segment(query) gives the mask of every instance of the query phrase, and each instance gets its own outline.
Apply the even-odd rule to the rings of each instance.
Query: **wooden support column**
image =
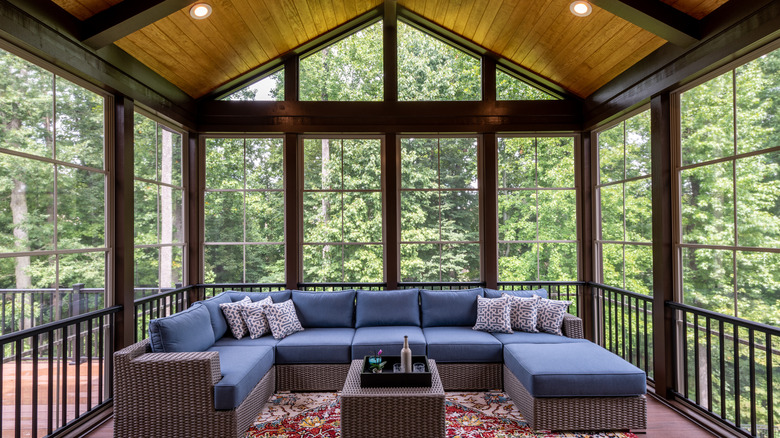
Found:
[[[398,84],[397,61],[397,4],[396,0],[385,0],[384,5],[383,30],[383,47],[384,89],[384,102],[394,102],[398,101]]]
[[[482,139],[480,159],[480,188],[479,193],[482,236],[481,255],[482,279],[488,288],[497,289],[498,275],[498,224],[497,191],[497,138],[495,133],[487,133],[482,135]]]
[[[490,56],[484,55],[482,57],[482,86],[483,102],[496,102],[497,98],[496,79],[496,60]]]
[[[199,148],[200,138],[199,133],[189,132],[185,161],[187,172],[187,222],[187,243],[187,277],[185,283],[189,285],[203,283],[203,205],[203,192],[205,177],[205,149]],[[200,299],[200,290],[192,289],[189,297],[191,303]]]
[[[399,176],[400,164],[400,155],[398,151],[397,133],[387,133],[385,137],[385,143],[383,160],[384,168],[384,192],[383,196],[385,257],[385,280],[388,290],[397,289],[400,276],[400,217],[399,204],[400,182]]]
[[[111,290],[114,296],[114,304],[123,306],[122,311],[116,314],[115,326],[114,349],[118,350],[134,343],[135,321],[133,278],[134,252],[134,143],[134,100],[118,94],[114,100],[113,141],[114,147],[110,186],[113,193],[110,216],[114,219],[111,230],[112,260]]]
[[[592,139],[592,134],[589,130],[580,134],[579,163],[577,171],[579,221],[580,227],[579,231],[581,248],[580,253],[581,266],[580,279],[586,283],[594,281],[594,260],[595,254],[593,218],[594,204],[593,194],[596,182],[593,178],[596,173],[593,168],[593,157],[592,148],[595,143]],[[583,320],[585,338],[595,342],[595,326],[593,297],[591,287],[587,285],[582,288],[581,302],[578,307],[580,316]]]
[[[286,288],[291,289],[297,289],[302,276],[302,256],[301,251],[302,231],[299,227],[302,203],[300,187],[302,183],[302,176],[301,167],[299,162],[303,153],[299,153],[298,140],[298,134],[289,133],[284,136],[284,187],[285,209],[285,256]]]
[[[284,78],[285,82],[284,87],[284,101],[298,102],[299,98],[299,60],[298,56],[292,56],[285,61],[284,72]]]
[[[652,212],[653,262],[653,333],[655,393],[669,400],[673,397],[671,392],[674,382],[674,355],[672,334],[674,326],[673,311],[665,306],[665,301],[674,300],[674,279],[673,196],[672,187],[673,169],[671,147],[672,128],[671,117],[671,98],[667,92],[651,98]]]

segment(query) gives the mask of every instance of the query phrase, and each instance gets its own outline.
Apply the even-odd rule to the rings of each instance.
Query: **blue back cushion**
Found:
[[[358,290],[356,301],[356,327],[382,326],[420,326],[419,289],[409,289],[407,290],[373,291]]]
[[[420,290],[421,307],[422,315],[422,327],[451,326],[472,326],[476,323],[477,313],[477,296],[483,296],[483,292],[482,288],[474,288],[476,289],[458,290],[428,290],[424,289]]]
[[[503,293],[514,296],[519,297],[527,298],[532,297],[534,294],[543,298],[548,298],[548,294],[546,289],[527,290],[496,290],[485,288],[484,293],[485,298],[500,298]]]
[[[271,297],[274,303],[280,303],[289,300],[291,297],[291,290],[283,290],[285,291],[263,292],[249,292],[229,291],[225,292],[231,297],[232,302],[240,301],[245,297],[249,297],[252,302],[257,302],[269,296]]]
[[[301,325],[305,328],[326,328],[353,327],[353,321],[356,291],[352,290],[325,292],[310,292],[293,290],[292,299]]]
[[[151,320],[149,327],[152,351],[157,353],[166,352],[193,352],[204,351],[215,343],[214,333],[211,327],[211,320],[208,308],[198,301],[188,309],[170,316]]]
[[[228,292],[223,292],[211,298],[201,301],[202,305],[206,307],[209,312],[215,340],[222,338],[228,328],[227,322],[219,306],[221,303],[231,303],[232,301]]]

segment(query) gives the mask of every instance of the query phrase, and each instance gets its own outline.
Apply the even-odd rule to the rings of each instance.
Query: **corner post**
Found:
[[[595,184],[593,166],[593,155],[592,150],[595,145],[591,131],[584,131],[580,136],[579,159],[577,182],[579,189],[578,194],[581,252],[581,278],[586,284],[582,289],[580,299],[582,300],[579,304],[579,315],[583,320],[585,338],[595,342],[595,332],[594,302],[590,284],[594,279],[594,267],[595,247],[594,242],[593,193]]]
[[[288,132],[284,137],[284,147],[283,152],[285,215],[285,239],[286,289],[297,289],[301,278],[302,270],[301,262],[302,258],[301,252],[302,232],[299,228],[302,204],[299,181],[302,177],[301,166],[299,160],[298,134]]]
[[[497,165],[497,137],[495,133],[484,133],[482,137],[480,157],[480,187],[479,194],[482,231],[482,252],[481,256],[482,278],[488,288],[497,289],[498,277],[498,237],[497,176],[498,172]]]
[[[116,95],[114,102],[113,141],[114,139],[113,166],[110,184],[113,188],[112,214],[114,225],[111,229],[113,248],[111,263],[113,267],[111,289],[114,295],[114,304],[123,306],[122,310],[115,316],[114,347],[117,351],[135,342],[135,318],[133,278],[134,252],[134,180],[134,101],[126,96]]]
[[[398,177],[400,166],[400,155],[398,151],[397,133],[386,133],[383,159],[384,163],[384,211],[385,219],[384,223],[385,259],[385,273],[386,289],[391,290],[397,289],[400,275],[400,218],[399,205],[400,181]]]
[[[203,204],[205,177],[205,148],[200,149],[200,135],[195,132],[189,132],[186,157],[187,179],[188,212],[187,217],[188,242],[187,249],[187,272],[186,285],[203,284],[203,217],[204,213]],[[189,302],[192,303],[201,299],[201,291],[193,288],[189,293]]]

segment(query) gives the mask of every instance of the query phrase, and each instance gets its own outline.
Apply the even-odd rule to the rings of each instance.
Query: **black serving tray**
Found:
[[[427,356],[422,355],[420,356],[412,356],[412,364],[420,362],[425,364],[425,372],[417,373],[393,373],[393,364],[401,362],[400,356],[382,356],[382,359],[387,362],[383,369],[382,373],[373,373],[369,365],[369,356],[364,357],[360,379],[361,387],[432,387],[432,376],[428,361]]]

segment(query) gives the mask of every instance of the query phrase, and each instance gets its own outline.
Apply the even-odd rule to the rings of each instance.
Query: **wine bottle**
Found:
[[[411,351],[409,347],[408,340],[408,336],[404,336],[404,342],[403,347],[400,354],[401,358],[401,372],[406,373],[412,373],[412,356]]]

